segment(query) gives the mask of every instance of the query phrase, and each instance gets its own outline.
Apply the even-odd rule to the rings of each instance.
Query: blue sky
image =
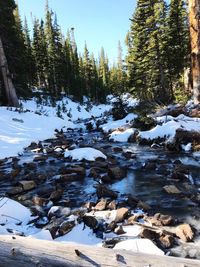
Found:
[[[86,40],[89,51],[94,53],[96,57],[102,46],[103,46],[111,62],[117,58],[117,52],[118,40],[120,40],[125,54],[125,49],[124,40],[130,25],[130,21],[129,19],[132,15],[137,0],[49,0],[49,5],[51,9],[57,13],[58,21],[59,25],[61,25],[62,32],[65,34],[68,28],[75,27],[75,36],[79,51],[82,52]],[[44,17],[45,0],[17,0],[22,18],[26,15],[28,21],[31,28],[31,13],[38,18]]]

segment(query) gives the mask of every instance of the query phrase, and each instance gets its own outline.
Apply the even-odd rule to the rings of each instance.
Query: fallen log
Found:
[[[73,267],[77,266],[90,267],[102,267],[100,266],[109,267],[123,266],[130,267],[142,267],[146,266],[157,267],[181,267],[185,266],[190,267],[196,267],[200,266],[200,261],[166,256],[160,256],[117,250],[87,246],[51,241],[40,240],[24,237],[0,236],[0,266],[3,267],[47,267]]]

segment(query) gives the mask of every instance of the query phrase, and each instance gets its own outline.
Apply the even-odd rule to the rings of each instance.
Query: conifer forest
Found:
[[[79,266],[180,267],[200,267],[200,0],[33,0],[0,0],[0,267],[66,266],[73,267]]]

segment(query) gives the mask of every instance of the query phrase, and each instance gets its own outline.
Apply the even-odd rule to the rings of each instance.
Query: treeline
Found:
[[[10,71],[18,96],[24,97],[31,96],[33,86],[54,97],[58,97],[63,93],[70,95],[81,101],[84,95],[98,102],[103,102],[108,94],[113,93],[118,94],[127,91],[142,100],[156,101],[160,103],[166,103],[178,97],[182,99],[189,93],[184,90],[184,79],[185,71],[190,65],[190,48],[187,9],[185,0],[171,0],[170,5],[166,4],[165,0],[138,0],[136,8],[131,19],[131,24],[126,39],[128,49],[127,56],[123,60],[121,44],[118,44],[118,61],[111,66],[103,48],[100,52],[99,58],[95,58],[93,54],[89,52],[86,44],[83,52],[79,53],[74,35],[74,28],[69,29],[64,37],[58,23],[56,14],[49,8],[47,0],[45,11],[45,19],[33,18],[32,37],[25,18],[23,25],[18,8],[13,0],[0,1],[0,34],[4,47]],[[6,102],[2,78],[0,75],[0,102],[5,104]]]
[[[131,26],[126,39],[128,47],[127,63],[128,67],[128,78],[130,90],[140,99],[155,100],[159,102],[164,103],[171,101],[177,96],[183,98],[187,92],[184,91],[184,72],[190,65],[190,46],[188,20],[187,7],[184,0],[171,0],[169,7],[164,0],[138,0],[136,9],[131,20]]]
[[[10,70],[18,95],[23,97],[31,95],[31,87],[35,86],[52,96],[57,97],[62,93],[69,95],[73,95],[76,99],[81,101],[84,95],[90,97],[93,101],[101,102],[105,100],[107,94],[114,91],[119,93],[126,89],[126,73],[123,68],[122,59],[121,46],[119,42],[118,63],[110,66],[107,55],[102,47],[100,53],[98,60],[89,52],[86,43],[82,54],[78,52],[77,46],[74,35],[74,29],[72,28],[67,31],[66,36],[64,36],[58,23],[56,14],[49,8],[47,0],[45,11],[45,19],[34,18],[33,25],[33,35],[31,37],[26,18],[23,26],[20,16],[18,8],[13,0],[7,1],[0,1],[0,30]],[[2,103],[3,99],[3,84],[1,83],[0,87]]]

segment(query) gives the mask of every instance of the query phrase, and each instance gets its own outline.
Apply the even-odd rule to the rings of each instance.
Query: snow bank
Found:
[[[118,130],[114,131],[109,135],[109,139],[116,142],[127,142],[129,138],[133,133],[134,135],[135,129],[131,128],[123,131]]]
[[[67,234],[62,236],[55,239],[54,240],[54,241],[65,242],[76,243],[86,245],[96,245],[101,246],[102,240],[102,239],[96,237],[96,236],[93,232],[93,230],[81,223],[82,224],[78,224]]]
[[[117,249],[122,249],[131,251],[135,252],[151,254],[156,255],[164,255],[164,252],[157,247],[153,242],[148,239],[141,239],[135,238],[137,239],[131,239],[120,242],[115,245],[114,249],[119,250]]]
[[[37,142],[46,139],[54,137],[54,130],[64,128],[86,128],[82,123],[75,123],[79,119],[87,119],[92,117],[98,117],[111,109],[111,104],[105,105],[94,105],[88,108],[86,104],[82,105],[67,98],[63,98],[63,100],[57,102],[55,107],[48,105],[48,101],[42,104],[44,105],[37,104],[36,99],[26,101],[22,101],[23,109],[27,112],[16,112],[12,110],[9,110],[5,107],[0,107],[0,154],[0,159],[5,157],[16,156],[23,151],[24,148],[28,146],[32,142]],[[59,114],[58,113],[58,107],[60,107]]]
[[[20,113],[8,110],[4,107],[0,107],[0,148],[1,146],[0,154],[0,158],[6,158],[4,157],[14,156],[18,155],[18,153],[23,151],[23,148],[27,147],[32,141],[38,142],[39,140],[43,140],[54,136],[54,130],[57,128],[61,128],[68,125],[71,127],[73,126],[72,123],[67,122],[57,117],[49,116],[51,117],[41,116],[31,112]]]
[[[104,132],[108,132],[112,130],[116,129],[120,127],[126,126],[130,126],[131,121],[133,121],[136,117],[137,119],[137,115],[132,113],[130,114],[129,114],[123,119],[114,121],[110,120],[108,123],[101,125],[101,127]]]
[[[175,118],[171,116],[165,116],[159,117],[158,116],[157,121],[164,124],[158,125],[152,129],[148,131],[141,131],[138,136],[142,139],[151,140],[153,140],[159,138],[164,138],[169,140],[169,141],[173,139],[175,137],[176,131],[176,130],[180,128],[184,130],[191,131],[200,131],[200,119],[198,118],[191,118],[184,115],[179,115],[179,116]]]
[[[102,158],[107,159],[107,158],[101,151],[88,147],[84,147],[86,148],[79,148],[72,150],[66,150],[64,156],[66,157],[70,157],[74,160],[81,161],[83,159],[85,159],[91,161],[95,161],[95,159],[99,157]]]

